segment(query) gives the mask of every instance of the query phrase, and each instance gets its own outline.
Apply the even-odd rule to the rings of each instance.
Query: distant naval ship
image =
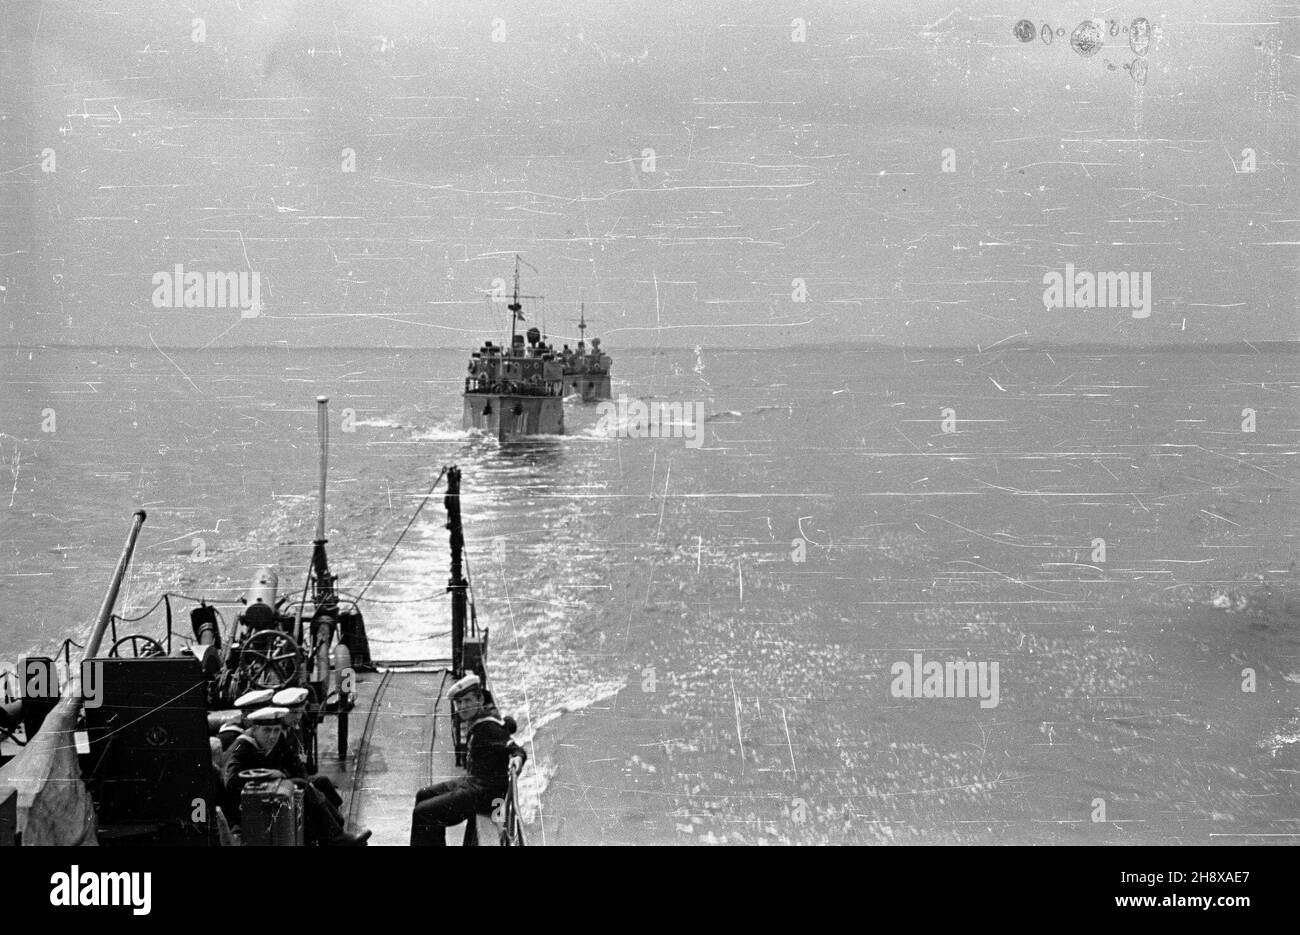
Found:
[[[600,338],[593,338],[588,351],[585,341],[585,309],[582,309],[579,322],[580,336],[576,351],[570,351],[566,345],[562,352],[564,390],[566,394],[580,394],[583,402],[607,400],[612,398],[610,371],[613,359],[602,351]]]
[[[511,314],[511,334],[509,347],[499,347],[488,341],[472,355],[465,383],[462,427],[495,434],[502,443],[523,437],[564,434],[563,402],[564,390],[564,370],[560,356],[545,342],[538,328],[530,327],[524,336],[516,332],[517,323],[524,320],[520,291],[519,257],[516,257],[513,297],[508,307]]]

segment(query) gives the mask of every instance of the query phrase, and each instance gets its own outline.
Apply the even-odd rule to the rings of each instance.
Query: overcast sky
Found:
[[[0,248],[0,343],[395,345],[468,347],[500,330],[505,314],[485,296],[523,254],[530,318],[545,314],[548,332],[569,339],[580,301],[611,346],[745,346],[855,340],[917,345],[985,345],[1011,338],[1048,342],[1187,343],[1296,339],[1300,212],[1296,207],[1298,16],[1294,4],[1185,2],[1111,8],[1080,3],[907,3],[381,2],[199,2],[1,3],[0,197],[6,218]],[[1121,308],[1045,309],[1043,275],[1064,269],[1151,274],[1151,316]],[[155,275],[179,265],[192,272],[257,272],[261,298],[254,317],[238,308],[155,308]],[[1089,17],[1103,18],[1103,47],[1088,57],[1071,48],[1070,34]],[[1124,30],[1140,15],[1157,27],[1145,56],[1136,55]],[[1031,42],[1012,34],[1020,18],[1033,22]]]

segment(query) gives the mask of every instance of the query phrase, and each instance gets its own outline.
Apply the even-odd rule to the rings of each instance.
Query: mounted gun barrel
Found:
[[[135,512],[127,538],[115,569],[108,589],[103,600],[91,635],[87,643],[83,658],[88,660],[98,655],[100,646],[114,609],[121,584],[131,560],[140,530],[148,514],[142,509]]]

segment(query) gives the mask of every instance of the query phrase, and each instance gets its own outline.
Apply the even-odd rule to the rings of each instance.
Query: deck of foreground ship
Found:
[[[449,702],[445,694],[452,682],[450,659],[421,662],[377,663],[378,671],[356,674],[356,702],[348,722],[349,744],[346,761],[338,760],[338,718],[327,717],[319,728],[319,773],[331,777],[343,798],[343,810],[350,828],[366,827],[373,831],[372,846],[409,846],[411,814],[417,790],[430,784],[463,776],[464,770],[456,765]],[[460,845],[465,830],[463,823],[448,830],[448,843]]]

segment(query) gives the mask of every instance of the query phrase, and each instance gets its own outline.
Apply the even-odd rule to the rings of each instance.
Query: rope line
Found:
[[[368,637],[368,642],[375,643],[379,643],[402,644],[436,639],[450,635],[451,631],[447,630],[427,636],[421,637],[414,637],[399,639],[385,639],[372,637]]]
[[[335,592],[354,604],[363,599],[368,603],[385,604],[401,604],[425,602],[439,598],[446,592],[444,588],[426,595],[407,599],[395,599],[363,598],[355,596],[349,592],[340,590]]]
[[[426,784],[433,784],[434,774],[434,756],[436,747],[437,735],[438,713],[446,686],[449,673],[447,669],[444,669],[433,707],[433,716],[430,720],[431,733],[429,746],[426,761]]]
[[[244,602],[244,598],[226,599],[218,599],[195,597],[174,592],[167,592],[167,596],[198,603],[205,603],[209,605],[224,604],[240,604]],[[233,586],[229,590],[234,590]]]
[[[391,668],[383,673],[370,704],[354,756],[356,777],[365,777],[370,751],[370,741],[375,721],[384,697],[393,676]],[[357,793],[357,784],[354,780],[349,791],[347,826],[355,827],[361,798]]]
[[[168,595],[164,594],[151,606],[137,617],[130,617],[114,614],[114,619],[121,622],[137,622],[148,616],[162,604],[166,599]]]
[[[446,474],[447,469],[443,468],[427,493],[386,555],[356,598],[357,601],[361,600],[384,566],[391,557],[427,503]]]

